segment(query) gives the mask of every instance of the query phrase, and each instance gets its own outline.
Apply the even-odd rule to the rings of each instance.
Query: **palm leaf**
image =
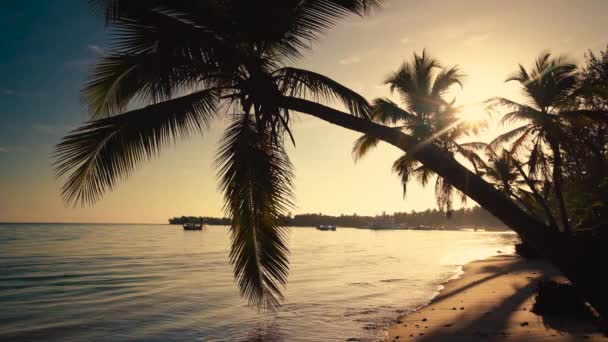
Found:
[[[431,92],[432,96],[440,96],[444,94],[452,85],[457,84],[462,88],[462,79],[464,76],[458,66],[453,67],[448,69],[441,70],[434,80]]]
[[[394,102],[387,98],[376,98],[373,103],[372,115],[372,119],[377,122],[385,124],[395,124],[400,121],[409,121],[417,119],[414,115],[402,109]]]
[[[140,54],[134,55],[116,54],[104,57],[97,63],[92,71],[88,82],[81,94],[82,99],[94,119],[119,113],[125,110],[131,101],[137,97],[144,103],[153,103],[169,99],[181,91],[190,90],[201,83],[205,76],[217,73],[217,68],[211,65],[205,64],[200,60],[194,60],[188,57],[157,54]]]
[[[288,260],[287,229],[284,217],[292,206],[293,196],[291,189],[293,176],[291,163],[280,141],[273,139],[270,134],[258,131],[255,124],[250,116],[243,114],[236,118],[221,140],[216,162],[218,166],[218,175],[221,180],[220,187],[224,194],[226,214],[232,219],[231,228],[232,245],[230,255],[230,260],[234,267],[234,273],[242,295],[253,305],[260,309],[276,310],[283,298],[281,288],[286,284],[289,267]]]
[[[163,147],[181,138],[187,137],[193,132],[200,132],[207,127],[216,114],[218,98],[216,90],[206,90],[122,114],[90,122],[68,134],[55,149],[54,155],[55,161],[54,166],[59,176],[69,174],[62,190],[64,201],[82,205],[92,204],[101,198],[106,191],[114,189],[118,182],[126,178],[145,161],[158,154]]]
[[[457,152],[468,160],[472,164],[474,168],[476,173],[479,173],[479,170],[485,166],[485,161],[477,154],[476,149],[471,146],[472,145],[454,143],[453,145]]]
[[[396,160],[393,164],[392,168],[393,172],[397,173],[400,178],[402,186],[403,191],[403,195],[405,198],[407,191],[407,185],[409,181],[411,176],[414,172],[415,169],[418,164],[417,160],[411,157],[407,154],[404,154]]]
[[[371,107],[365,98],[343,85],[325,76],[306,70],[288,67],[276,70],[273,74],[281,92],[285,95],[305,98],[312,97],[314,101],[321,99],[327,101],[340,100],[349,111],[352,114],[358,117],[369,118],[371,111]]]
[[[260,5],[258,1],[242,1],[242,3],[251,3],[250,8],[243,13],[250,17],[252,22],[245,29],[262,26],[267,29],[263,30],[273,37],[280,37],[280,39],[273,39],[275,48],[280,54],[289,58],[300,57],[300,50],[309,48],[311,42],[317,40],[321,33],[331,28],[339,21],[349,15],[363,15],[373,9],[381,6],[383,0],[285,0],[267,3],[268,7],[273,7],[273,12],[268,10],[267,6]],[[269,12],[274,14],[267,18]]]
[[[506,108],[511,111],[505,114],[504,114],[500,122],[502,124],[511,123],[522,120],[538,121],[547,115],[539,111],[532,107],[522,104],[516,102],[505,98],[496,97],[486,101],[490,110],[497,107],[502,107]]]
[[[359,160],[378,144],[380,140],[376,137],[369,135],[365,134],[358,138],[355,142],[353,146],[352,152],[354,160],[357,161]]]
[[[494,150],[498,149],[502,145],[508,143],[524,134],[529,130],[533,129],[533,125],[528,124],[516,128],[509,131],[500,135],[493,140],[488,145],[490,149]]]
[[[414,170],[415,176],[416,174],[416,179],[420,182],[422,186],[426,186],[430,180],[431,177],[435,175],[435,172],[423,165],[421,165]]]
[[[454,189],[451,184],[442,178],[438,176],[436,180],[435,187],[435,195],[437,204],[440,210],[444,211],[448,217],[450,216],[453,208],[452,203],[453,203],[452,199]]]

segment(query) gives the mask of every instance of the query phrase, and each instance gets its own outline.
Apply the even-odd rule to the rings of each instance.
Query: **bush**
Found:
[[[572,284],[566,283],[560,283],[553,281],[541,281],[538,285],[538,291],[531,311],[539,316],[552,315],[566,316],[581,319],[587,319],[593,316],[583,299],[577,294]]]
[[[526,259],[536,259],[541,258],[541,256],[532,246],[525,242],[521,241],[521,242],[515,244],[515,250],[516,254]]]

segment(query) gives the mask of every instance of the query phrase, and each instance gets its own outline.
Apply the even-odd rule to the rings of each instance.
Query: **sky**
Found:
[[[89,8],[86,1],[68,0],[23,0],[16,2],[3,1],[0,5],[0,222],[98,222],[165,223],[169,217],[185,215],[223,216],[223,200],[217,186],[216,172],[213,163],[218,141],[226,124],[220,120],[203,136],[194,138],[166,150],[92,207],[68,207],[60,198],[61,181],[53,173],[51,152],[61,137],[87,119],[87,114],[80,103],[79,94],[91,65],[107,51],[109,38],[102,19]],[[520,64],[529,65],[544,50],[565,55],[582,65],[586,51],[604,51],[608,43],[608,0],[487,1],[425,1],[393,0],[387,2],[383,10],[364,18],[351,17],[326,34],[294,65],[326,75],[358,91],[368,99],[391,95],[383,82],[386,76],[423,49],[447,66],[459,65],[466,75],[462,89],[453,89],[451,94],[463,109],[461,115],[468,120],[489,120],[488,128],[470,141],[487,141],[509,127],[497,126],[497,113],[490,117],[484,109],[483,101],[496,95],[524,102],[516,85],[503,82]],[[300,113],[293,125],[297,146],[288,148],[295,167],[296,206],[291,214],[303,213],[350,214],[368,215],[435,208],[433,188],[411,184],[404,199],[398,177],[391,172],[391,164],[401,153],[394,148],[383,144],[355,164],[351,154],[352,144],[359,135]]]

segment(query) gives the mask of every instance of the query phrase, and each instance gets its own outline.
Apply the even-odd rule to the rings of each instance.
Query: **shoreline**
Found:
[[[525,260],[517,256],[504,254],[470,262],[462,267],[462,274],[447,281],[437,295],[427,304],[407,314],[400,316],[396,323],[390,324],[385,341],[485,341],[494,340],[519,341],[608,341],[592,323],[559,317],[545,318],[536,315],[529,311],[533,305],[536,284],[540,279],[566,280],[551,264],[543,260]]]

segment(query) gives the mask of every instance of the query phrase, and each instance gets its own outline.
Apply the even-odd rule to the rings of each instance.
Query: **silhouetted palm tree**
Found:
[[[506,82],[515,81],[519,83],[523,93],[530,102],[526,104],[522,104],[503,98],[496,98],[491,100],[492,105],[501,105],[511,110],[501,118],[503,123],[507,122],[526,121],[527,123],[499,136],[491,143],[492,147],[513,141],[509,149],[512,154],[516,155],[528,144],[532,144],[528,157],[529,174],[536,176],[541,176],[552,179],[563,228],[565,232],[570,232],[570,226],[562,192],[562,160],[561,153],[563,116],[560,111],[568,109],[571,103],[571,96],[576,86],[576,65],[567,61],[562,57],[552,58],[549,52],[545,52],[538,57],[533,68],[528,71],[520,64],[518,72],[508,78]],[[551,152],[551,157],[546,154],[546,146]],[[552,168],[552,177],[548,176]]]
[[[537,208],[543,210],[547,220],[551,226],[556,226],[555,220],[547,203],[546,196],[542,196],[538,188],[541,182],[530,178],[524,171],[520,164],[507,149],[503,149],[501,153],[496,153],[492,148],[482,143],[476,143],[486,146],[485,150],[489,160],[482,165],[483,171],[483,176],[498,189],[509,197],[516,201],[532,215],[537,215]],[[529,190],[524,189],[526,185]]]
[[[342,85],[322,75],[283,65],[299,56],[319,34],[349,14],[362,15],[372,7],[379,5],[380,0],[318,0],[244,1],[144,0],[138,1],[98,0],[91,3],[103,12],[114,34],[112,51],[97,62],[81,95],[93,120],[67,135],[56,149],[56,168],[59,175],[68,175],[63,190],[63,198],[70,203],[92,204],[132,173],[135,168],[158,154],[163,147],[196,133],[201,134],[214,119],[226,114],[231,122],[220,142],[217,158],[218,173],[225,200],[225,211],[232,221],[230,258],[242,295],[259,308],[275,309],[282,299],[281,288],[286,283],[288,271],[288,250],[284,217],[292,206],[292,165],[283,147],[285,134],[293,140],[290,129],[290,111],[279,101],[286,96],[308,97],[317,100],[340,100],[353,115],[367,118],[370,107],[364,98]]]
[[[460,154],[470,161],[476,169],[481,160],[469,145],[457,142],[461,137],[475,130],[471,123],[456,117],[458,110],[453,103],[444,99],[445,93],[454,85],[462,86],[463,75],[458,67],[443,68],[437,60],[428,56],[424,50],[421,55],[415,53],[411,61],[404,64],[386,79],[385,84],[389,85],[391,92],[398,92],[405,107],[401,108],[388,98],[377,98],[373,104],[372,118],[378,123],[395,125],[418,140],[420,144],[432,143],[451,155]],[[408,182],[414,177],[423,185],[427,184],[432,177],[436,176],[434,171],[406,153],[393,163],[393,171],[400,176],[405,196]],[[452,199],[455,192],[463,202],[467,196],[456,189],[441,177],[436,177],[435,188],[435,196],[439,208],[449,214],[452,209]],[[364,135],[354,143],[353,154],[356,160],[363,157],[369,150],[377,145],[379,139],[370,135]]]
[[[483,168],[483,175],[498,189],[510,197],[515,198],[519,198],[518,193],[522,190],[521,187],[526,184],[524,180],[522,180],[514,161],[507,150],[497,153],[491,149],[487,149],[488,161]]]
[[[608,271],[578,260],[602,260],[601,251],[578,249],[563,253],[569,246],[566,240],[520,208],[505,196],[433,143],[423,143],[399,130],[368,120],[368,105],[360,96],[321,75],[279,66],[297,56],[319,33],[350,12],[360,14],[379,1],[349,0],[280,0],[273,1],[199,0],[94,0],[95,7],[103,10],[116,35],[113,51],[97,65],[83,94],[83,100],[89,106],[93,120],[64,138],[56,152],[58,174],[68,175],[64,188],[64,198],[74,203],[93,203],[169,143],[201,131],[219,113],[236,113],[222,143],[218,161],[227,210],[232,219],[232,245],[231,258],[242,294],[259,307],[275,308],[281,297],[280,291],[287,275],[287,253],[282,216],[291,201],[291,179],[290,164],[283,150],[283,134],[289,135],[289,111],[301,112],[342,127],[376,137],[408,153],[496,216],[557,265],[581,290],[589,301],[604,317],[608,317],[608,297],[605,290]],[[340,99],[355,116],[302,97],[306,97]],[[129,111],[136,104],[149,106]]]

